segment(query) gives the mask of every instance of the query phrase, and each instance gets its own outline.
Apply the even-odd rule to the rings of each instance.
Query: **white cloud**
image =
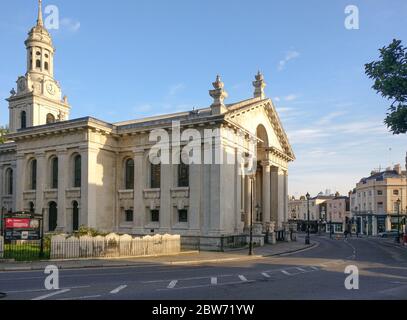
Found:
[[[63,28],[65,28],[69,31],[71,32],[75,32],[79,31],[80,27],[81,27],[81,23],[70,18],[62,18],[60,22],[60,26]]]
[[[298,98],[297,95],[293,94],[291,94],[285,97],[284,98],[285,101],[293,101],[297,99]]]
[[[178,93],[186,88],[185,84],[181,83],[177,83],[179,84],[172,85],[169,89],[169,94],[170,96],[174,96]]]
[[[327,115],[321,118],[317,123],[317,124],[322,125],[331,123],[334,119],[339,117],[345,114],[346,114],[346,112],[340,111],[336,112],[329,113],[328,115]]]
[[[297,51],[288,51],[285,56],[283,60],[280,60],[278,67],[279,72],[280,71],[284,69],[287,63],[291,60],[298,58],[300,55],[301,54]]]

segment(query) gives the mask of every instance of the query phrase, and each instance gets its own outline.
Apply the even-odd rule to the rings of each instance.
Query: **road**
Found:
[[[319,299],[407,299],[407,249],[395,246],[381,239],[367,238],[353,238],[345,240],[332,240],[328,238],[315,236],[315,240],[319,242],[318,246],[306,251],[284,256],[266,258],[243,262],[234,262],[218,264],[208,264],[197,266],[181,266],[143,265],[135,267],[69,270],[60,270],[60,290],[48,291],[44,288],[45,273],[41,272],[0,272],[0,291],[7,292],[7,299],[16,300],[108,300],[113,299],[138,300],[142,299],[163,300],[220,300]],[[347,290],[344,284],[346,276],[344,271],[347,265],[354,265],[358,267],[360,275],[358,290]]]

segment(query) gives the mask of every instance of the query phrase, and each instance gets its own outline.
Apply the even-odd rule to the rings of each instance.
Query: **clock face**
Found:
[[[49,83],[50,84],[47,84],[46,88],[49,94],[54,95],[55,93],[55,88],[53,84]]]

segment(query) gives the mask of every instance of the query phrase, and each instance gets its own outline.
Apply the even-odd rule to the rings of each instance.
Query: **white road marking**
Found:
[[[218,279],[216,277],[212,277],[211,280],[211,284],[213,285],[217,285],[218,283]]]
[[[315,266],[311,266],[311,268],[315,270],[319,270],[319,268]]]
[[[11,294],[26,293],[30,293],[39,292],[50,291],[48,290],[43,288],[41,289],[30,289],[24,290],[8,291],[5,293]],[[68,289],[77,289],[88,288],[91,286],[73,286],[75,287],[61,288],[61,290]]]
[[[308,271],[304,269],[299,267],[296,267],[297,270],[301,272],[306,272]]]
[[[60,301],[78,300],[94,299],[95,298],[101,297],[101,295],[90,295],[90,296],[74,297],[70,298],[58,299]]]
[[[156,291],[161,291],[176,290],[180,290],[191,289],[200,288],[209,287],[212,285],[208,284],[206,285],[200,285],[184,287],[178,287],[171,289],[166,288],[164,289],[156,289]],[[238,285],[242,284],[242,282],[230,282],[228,283],[223,283],[217,285],[219,286]],[[245,282],[243,283],[250,283],[257,282],[254,280],[249,280]]]
[[[122,285],[118,287],[110,292],[112,294],[116,294],[118,293],[127,287],[127,285]]]
[[[37,297],[33,299],[31,299],[36,301],[38,300],[42,300],[52,297],[56,295],[62,294],[70,291],[70,289],[63,289],[65,290],[61,290],[53,292],[49,294]]]
[[[238,276],[241,281],[243,282],[247,282],[248,281],[246,277],[242,275],[240,275]]]
[[[171,281],[167,288],[169,289],[173,289],[175,287],[178,282],[178,280],[175,280]]]
[[[264,272],[265,273],[261,273],[264,277],[269,278],[270,278],[270,275]]]
[[[291,274],[285,270],[281,270],[282,273],[288,276],[292,275]]]

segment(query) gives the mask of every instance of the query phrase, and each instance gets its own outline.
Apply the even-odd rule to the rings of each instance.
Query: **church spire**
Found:
[[[43,27],[43,23],[42,8],[42,0],[38,0],[38,13],[37,26]]]

